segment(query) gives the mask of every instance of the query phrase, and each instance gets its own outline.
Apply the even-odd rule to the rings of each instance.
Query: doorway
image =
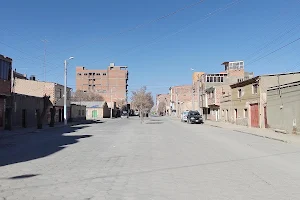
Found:
[[[26,116],[27,114],[26,109],[22,109],[22,127],[25,128],[26,128],[26,120],[27,122]]]

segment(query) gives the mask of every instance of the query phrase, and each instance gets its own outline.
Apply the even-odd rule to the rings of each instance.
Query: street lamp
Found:
[[[74,57],[69,57],[69,59],[66,59],[64,62],[64,124],[67,125],[67,61],[70,60],[74,59]]]

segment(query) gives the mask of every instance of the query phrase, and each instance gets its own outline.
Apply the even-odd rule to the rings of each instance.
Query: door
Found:
[[[267,109],[265,105],[264,108],[264,118],[265,128],[269,128],[267,121]]]
[[[63,110],[59,109],[59,117],[58,118],[60,119],[58,119],[60,123],[62,120],[62,111]]]
[[[259,127],[259,117],[258,104],[252,104],[250,105],[251,111],[251,126],[254,127]]]
[[[97,118],[97,110],[93,110],[92,113],[92,118],[95,118],[93,119]]]
[[[25,128],[26,128],[26,109],[22,109],[22,127]]]

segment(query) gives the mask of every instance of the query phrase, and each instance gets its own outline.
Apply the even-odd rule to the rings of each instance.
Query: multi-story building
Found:
[[[7,120],[5,119],[7,115],[6,112],[8,112],[7,104],[8,104],[7,100],[8,98],[11,94],[11,78],[12,64],[12,60],[11,58],[0,55],[0,130],[4,128]]]
[[[192,85],[183,85],[179,86],[174,86],[169,89],[170,91],[170,108],[173,113],[177,113],[176,114],[178,117],[182,110],[184,110],[182,106],[180,106],[184,103],[191,102],[193,98],[193,89]],[[189,108],[190,111],[193,108]]]
[[[123,101],[127,102],[128,84],[128,71],[127,66],[117,66],[116,67],[114,63],[110,63],[107,69],[87,69],[84,67],[76,67],[76,90],[81,90],[85,92],[92,92],[100,94],[104,99],[104,101],[109,102],[114,102]]]
[[[217,116],[219,113],[219,106],[213,105],[209,106],[207,100],[208,96],[207,95],[207,91],[212,91],[214,87],[218,86],[234,84],[234,83],[241,82],[248,79],[253,77],[253,73],[251,73],[245,72],[244,67],[244,62],[242,61],[235,61],[231,62],[225,62],[221,64],[224,65],[224,71],[219,73],[206,73],[201,75],[199,82],[198,100],[199,104],[199,109],[200,111],[204,116],[206,119],[210,113],[210,109],[213,108],[217,113],[218,111]]]
[[[169,103],[170,105],[170,95],[168,94],[157,94],[156,97],[156,106],[157,110],[155,111],[158,111],[159,106],[161,102],[164,102],[165,104],[165,108],[166,114],[169,114],[170,107]]]
[[[47,115],[48,122],[50,122],[50,113],[52,109],[55,110],[55,122],[62,122],[64,119],[64,109],[63,111],[64,103],[64,86],[56,83],[51,82],[47,82],[37,81],[34,77],[30,77],[31,80],[21,79],[16,78],[14,81],[14,89],[13,89],[15,93],[38,97],[50,96],[50,101],[52,105],[53,106],[49,107],[49,111]],[[67,118],[70,118],[70,106],[71,88],[67,88]]]

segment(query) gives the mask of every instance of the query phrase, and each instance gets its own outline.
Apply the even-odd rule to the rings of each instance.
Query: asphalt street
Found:
[[[224,200],[247,199],[264,200],[271,199],[285,200],[300,199],[300,146],[277,141],[206,125],[192,124],[187,124],[171,118],[163,117],[150,118],[141,124],[138,118],[134,117],[127,119],[116,119],[100,122],[47,130],[43,132],[0,139],[0,197],[5,200],[18,199],[73,199],[136,200],[172,200],[177,199],[184,200],[217,199]]]

